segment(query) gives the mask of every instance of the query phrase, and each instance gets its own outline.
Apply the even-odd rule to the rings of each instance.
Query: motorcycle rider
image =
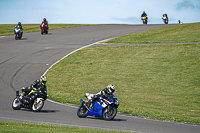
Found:
[[[168,16],[165,11],[162,18],[162,20],[165,16],[167,20],[168,22]]]
[[[46,27],[47,25],[47,31],[48,29],[48,20],[47,22],[46,18],[44,18],[41,24],[43,23],[45,24]],[[40,24],[40,29],[41,27],[41,26]]]
[[[141,16],[142,17],[147,17],[147,15],[144,10]]]
[[[99,100],[99,99],[101,96],[106,98],[113,94],[115,90],[115,86],[113,84],[109,84],[106,88],[95,94],[92,98],[92,99],[89,100],[88,104],[91,109],[94,107],[94,103],[98,100]]]
[[[146,13],[145,12],[144,10],[141,16],[141,20],[143,20],[143,17],[146,17],[146,22],[148,18]],[[146,23],[147,25],[147,22]]]
[[[14,27],[20,29],[21,35],[22,38],[23,30],[23,25],[22,27],[21,22],[17,22],[19,23]]]
[[[23,87],[21,88],[22,92],[22,96],[24,96],[26,97],[22,99],[22,102],[30,102],[28,101],[26,100],[30,100],[31,95],[35,95],[33,94],[39,90],[39,88],[44,88],[42,87],[47,88],[46,84],[47,80],[48,79],[44,76],[41,76],[39,80],[34,81],[31,85],[31,86],[24,88],[26,87]]]
[[[168,14],[167,16],[166,12],[164,12],[163,17],[166,17],[168,20]]]

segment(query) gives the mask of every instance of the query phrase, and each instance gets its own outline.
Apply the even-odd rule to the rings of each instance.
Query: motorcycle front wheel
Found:
[[[77,114],[79,118],[83,118],[87,117],[88,110],[87,109],[85,106],[82,105],[78,108],[77,113]]]
[[[15,40],[19,39],[18,38],[16,34],[15,36]]]
[[[18,98],[16,98],[13,100],[12,107],[14,110],[18,110],[21,109],[21,104]]]
[[[103,118],[106,120],[111,120],[116,116],[117,112],[117,108],[115,107],[110,107],[110,109],[106,108],[103,112]]]
[[[32,110],[35,112],[37,112],[41,110],[43,108],[44,104],[44,99],[42,98],[38,98],[36,99],[35,99],[32,106]]]

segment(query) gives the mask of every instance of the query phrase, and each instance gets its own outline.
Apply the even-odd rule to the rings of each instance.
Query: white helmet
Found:
[[[113,93],[115,90],[115,86],[113,84],[109,84],[107,87],[107,88],[109,92],[109,93]]]

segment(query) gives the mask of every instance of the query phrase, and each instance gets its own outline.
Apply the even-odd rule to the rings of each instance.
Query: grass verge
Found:
[[[48,83],[48,92],[50,95],[50,99],[61,102],[66,103],[80,104],[79,99],[84,97],[84,93],[95,93],[106,87],[106,85],[112,83],[117,86],[116,92],[118,93],[120,103],[119,110],[120,112],[166,120],[171,120],[181,122],[196,123],[200,123],[200,105],[200,90],[199,86],[200,72],[200,44],[182,44],[180,45],[157,45],[135,46],[95,46],[86,48],[74,53],[61,61],[56,65],[47,73]]]
[[[105,43],[125,43],[129,44],[148,43],[168,43],[193,42],[200,42],[200,23],[195,23],[191,24],[187,24],[171,26],[166,27],[152,30],[138,33],[134,34],[131,34],[115,38],[108,41]]]
[[[16,24],[0,24],[0,36],[3,36],[14,35],[14,28]],[[59,29],[64,28],[79,27],[80,26],[91,26],[91,24],[49,24],[49,30]],[[38,32],[42,29],[40,29],[40,24],[22,24],[23,26],[24,31],[22,32],[27,33],[34,32]]]
[[[0,132],[3,133],[36,133],[36,132],[39,133],[51,132],[52,133],[85,133],[107,133],[107,132],[112,133],[116,133],[118,132],[123,133],[127,133],[129,132],[122,131],[118,131],[104,130],[100,130],[84,128],[77,127],[59,126],[52,125],[40,124],[26,123],[12,122],[0,121]]]

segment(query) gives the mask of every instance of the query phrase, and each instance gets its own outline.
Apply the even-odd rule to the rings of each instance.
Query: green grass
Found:
[[[105,43],[126,43],[130,44],[145,43],[171,43],[190,42],[200,42],[200,23],[194,23],[192,24],[187,24],[171,26],[163,28],[142,32],[134,34],[127,35],[115,38],[108,41]]]
[[[122,131],[118,131],[104,130],[100,130],[84,128],[76,127],[60,126],[50,125],[42,124],[24,123],[12,122],[0,121],[0,132],[3,133],[37,133],[44,133],[48,132],[53,133],[107,133],[107,132],[112,133],[116,133],[118,132],[123,133],[127,133],[129,132]]]
[[[199,82],[200,74],[200,44],[183,44],[179,45],[157,45],[135,46],[99,46],[89,47],[76,52],[64,59],[54,66],[47,74],[48,82],[47,81],[49,98],[53,100],[65,103],[80,104],[79,99],[84,97],[84,93],[95,93],[106,87],[108,84],[112,83],[116,86],[120,104],[118,111],[124,113],[128,113],[136,115],[165,120],[171,120],[181,122],[196,123],[200,124],[200,86]],[[199,23],[195,24],[177,25],[144,32],[126,36],[115,39],[108,43],[163,43],[186,42],[200,42],[199,33]]]
[[[56,65],[47,73],[48,83],[48,92],[50,95],[50,99],[65,103],[80,104],[79,99],[84,97],[84,93],[95,93],[106,87],[106,85],[112,83],[117,86],[116,92],[118,93],[120,104],[118,111],[120,112],[160,119],[192,123],[200,123],[200,86],[199,82],[200,76],[200,44],[182,44],[180,45],[157,45],[135,46],[95,46],[86,48],[74,53],[61,61]]]
[[[16,24],[0,24],[0,36],[3,36],[14,35],[14,28]],[[80,26],[91,26],[91,24],[49,24],[49,30],[59,29],[64,28],[79,27]],[[40,30],[40,24],[22,24],[23,26],[23,30],[24,28],[23,32],[26,33],[35,32],[39,32]]]

